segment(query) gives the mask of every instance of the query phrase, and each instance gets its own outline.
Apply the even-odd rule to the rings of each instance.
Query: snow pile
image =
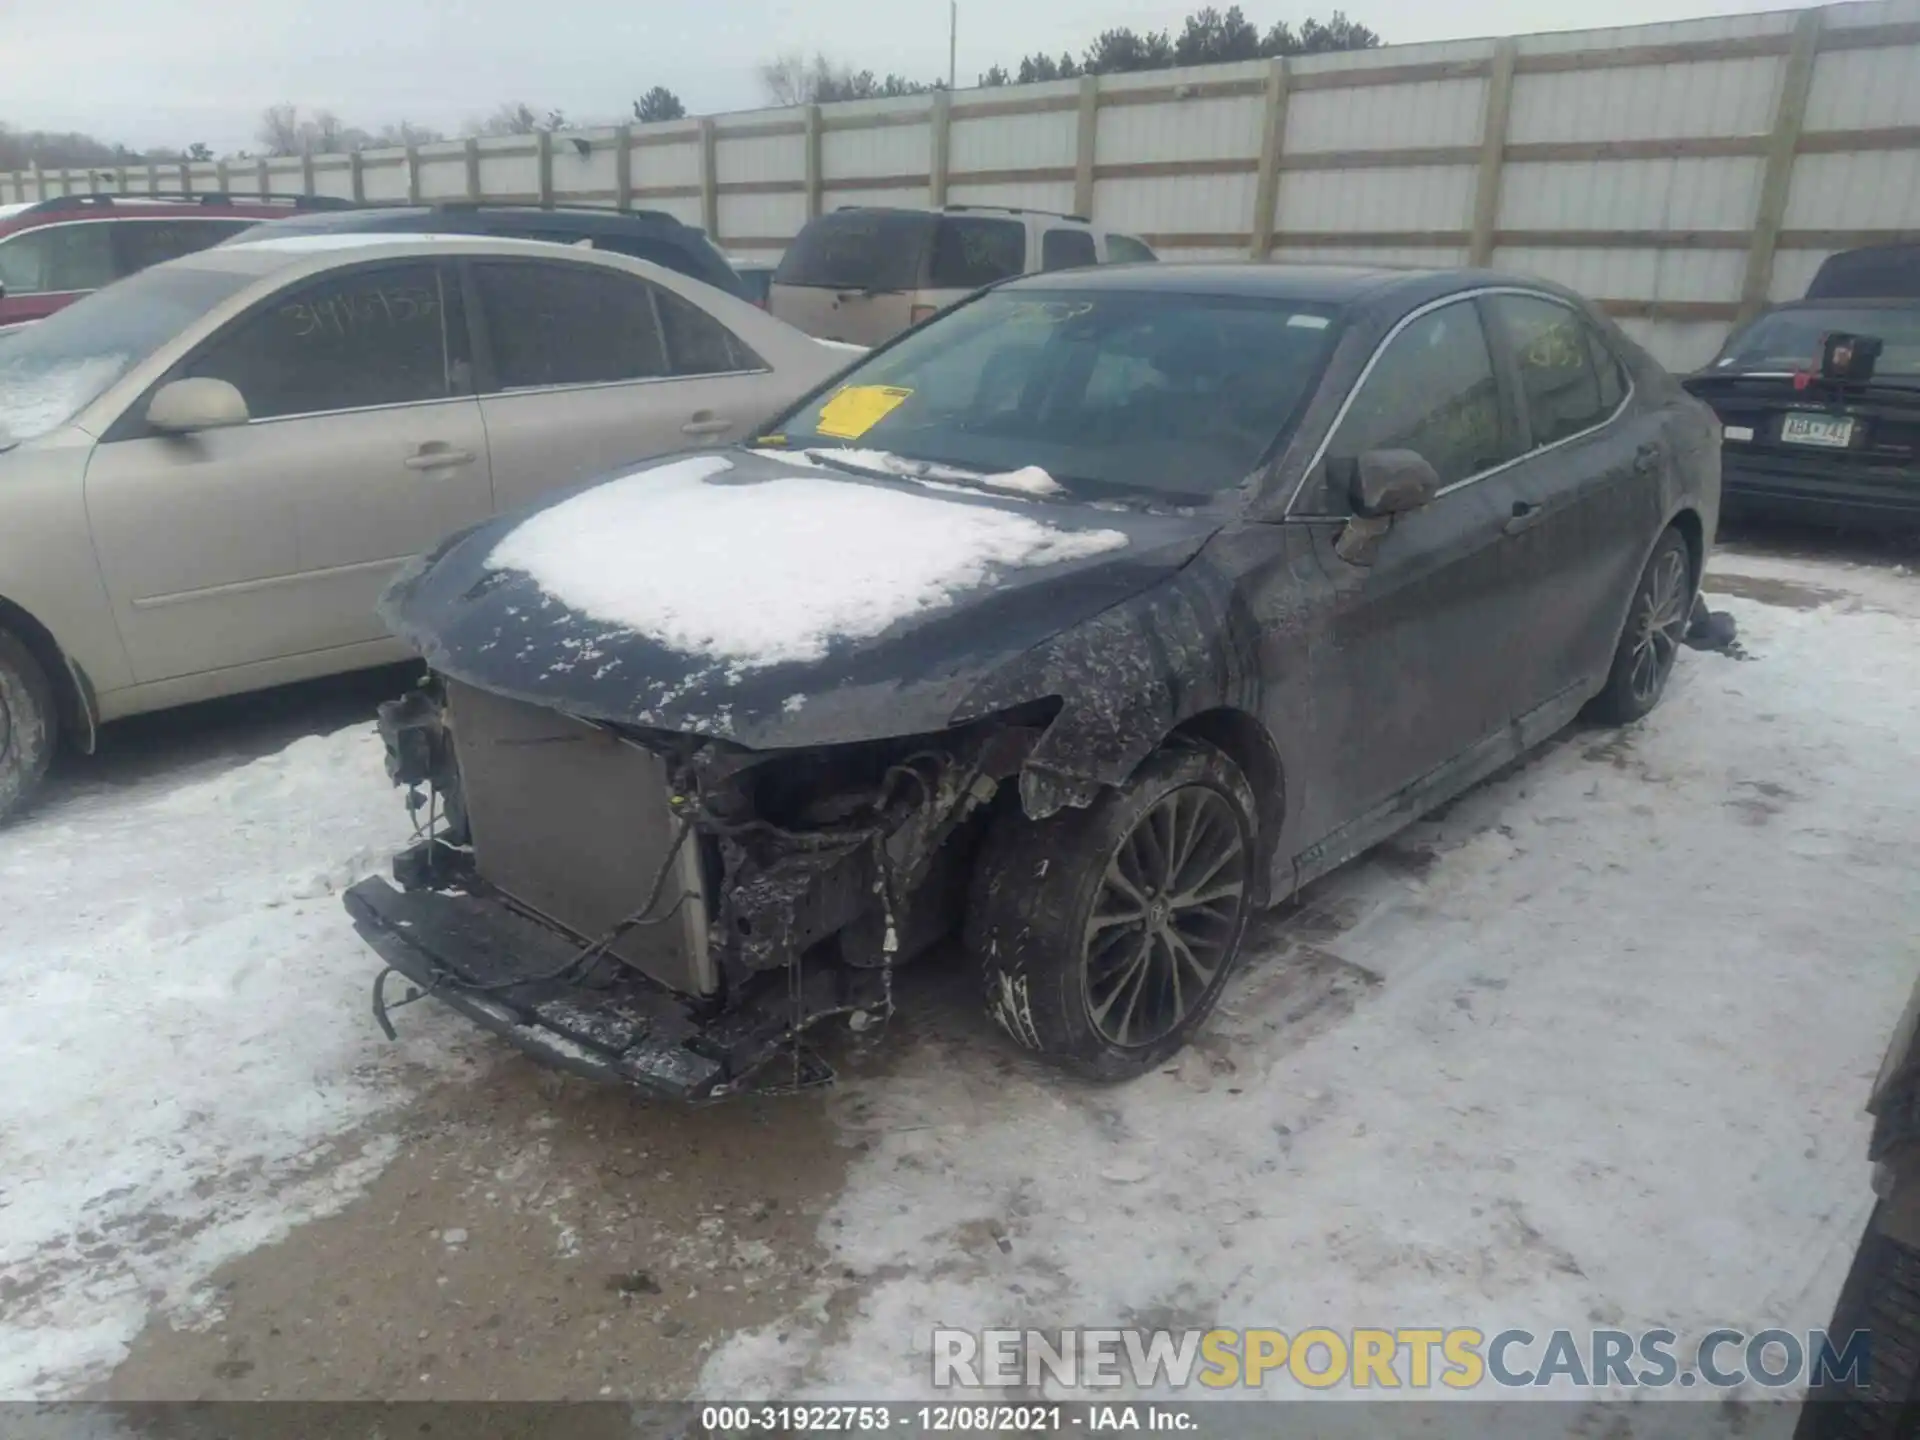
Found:
[[[495,569],[523,571],[546,593],[580,614],[645,635],[681,653],[713,656],[747,669],[822,657],[833,639],[870,639],[907,617],[946,606],[956,594],[989,582],[997,573],[1089,557],[1126,546],[1126,535],[1113,530],[1067,531],[1003,510],[803,474],[750,484],[715,482],[732,464],[721,456],[693,456],[613,480],[529,517],[501,540],[488,559]]]
[[[370,727],[354,727],[208,778],[164,777],[127,790],[54,798],[0,834],[0,948],[7,990],[0,1014],[0,1334],[0,1399],[65,1393],[118,1358],[154,1307],[184,1306],[212,1268],[348,1201],[387,1161],[390,1141],[350,1135],[407,1095],[406,1074],[459,1064],[470,1028],[410,1009],[402,1047],[386,1044],[368,1014],[367,993],[378,964],[353,931],[336,891],[383,864],[411,830]]]
[[[1824,1327],[1871,1201],[1862,1110],[1884,1044],[1914,980],[1920,837],[1912,777],[1920,767],[1920,583],[1881,572],[1870,587],[1836,566],[1815,571],[1824,586],[1880,592],[1802,609],[1722,592],[1750,661],[1684,651],[1667,701],[1644,724],[1623,731],[1575,728],[1534,760],[1309,892],[1315,922],[1268,920],[1203,1042],[1166,1071],[1110,1090],[1065,1083],[974,1027],[934,1037],[832,1100],[847,1136],[863,1143],[845,1192],[818,1231],[830,1278],[809,1301],[831,1324],[798,1313],[716,1349],[699,1387],[705,1395],[904,1397],[928,1394],[931,1326],[1477,1326],[1485,1330],[1673,1326],[1682,1358],[1708,1328]],[[1663,1396],[1717,1397],[1702,1384]],[[1541,1345],[1508,1358],[1537,1365]]]
[[[30,440],[57,428],[93,399],[126,370],[130,356],[111,354],[76,360],[52,367],[18,360],[9,365],[0,357],[0,445]]]

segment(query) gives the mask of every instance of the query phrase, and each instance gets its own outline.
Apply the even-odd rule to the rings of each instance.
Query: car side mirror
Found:
[[[1405,449],[1368,450],[1349,462],[1350,472],[1345,478],[1345,491],[1356,515],[1368,518],[1379,518],[1418,509],[1431,501],[1440,490],[1440,478],[1431,463],[1417,452]]]
[[[156,391],[147,408],[146,421],[154,429],[169,434],[184,435],[207,430],[247,425],[251,417],[245,400],[238,388],[226,381],[213,378],[189,378],[169,382]]]
[[[1438,474],[1426,457],[1407,449],[1381,449],[1327,462],[1329,479],[1344,491],[1354,513],[1335,542],[1335,553],[1342,559],[1357,566],[1369,566],[1381,541],[1391,528],[1394,516],[1420,508],[1433,500],[1441,488]]]

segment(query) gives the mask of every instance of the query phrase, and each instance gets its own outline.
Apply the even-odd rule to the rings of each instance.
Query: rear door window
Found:
[[[1513,354],[1535,447],[1552,444],[1599,425],[1617,408],[1617,398],[1609,404],[1596,366],[1586,321],[1572,307],[1540,297],[1504,294],[1490,298],[1507,346]]]
[[[767,368],[761,358],[715,318],[686,298],[662,287],[655,287],[655,296],[661,316],[671,374],[686,376],[717,374]]]
[[[932,214],[906,211],[853,210],[836,212],[811,220],[785,251],[772,279],[774,284],[851,290],[904,291],[920,286],[935,218]]]
[[[497,385],[504,390],[611,383],[661,377],[670,373],[660,318],[653,300],[653,288],[638,278],[586,265],[480,262],[473,268]]]
[[[190,219],[138,220],[128,219],[112,222],[108,227],[112,233],[116,270],[119,275],[130,275],[155,265],[206,249],[254,224],[250,219]]]
[[[1157,256],[1146,244],[1130,236],[1110,233],[1106,238],[1108,261],[1112,263],[1128,263],[1157,262]]]
[[[1026,226],[1018,221],[970,217],[942,216],[937,225],[927,281],[930,288],[972,290],[1024,273],[1026,257]]]
[[[1372,449],[1411,449],[1432,463],[1443,486],[1452,485],[1514,457],[1517,448],[1504,432],[1496,383],[1484,328],[1474,302],[1464,299],[1417,318],[1390,341],[1363,383],[1327,450],[1331,458],[1353,458]]]
[[[1047,271],[1093,265],[1097,262],[1093,235],[1089,231],[1060,228],[1044,231],[1042,242],[1042,270]]]
[[[457,295],[450,296],[437,264],[418,263],[346,271],[290,290],[236,320],[186,363],[180,375],[224,379],[241,391],[255,420],[424,402],[466,393],[467,369],[457,353],[459,332]]]
[[[0,241],[0,281],[9,296],[82,292],[101,288],[116,279],[109,223],[96,221],[48,225],[22,231]]]

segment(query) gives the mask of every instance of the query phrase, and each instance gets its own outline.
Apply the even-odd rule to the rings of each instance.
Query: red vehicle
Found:
[[[284,217],[300,209],[347,208],[350,203],[325,197],[239,197],[211,194],[150,196],[76,195],[0,205],[0,330],[46,317],[85,294],[145,267],[208,247],[265,219]]]

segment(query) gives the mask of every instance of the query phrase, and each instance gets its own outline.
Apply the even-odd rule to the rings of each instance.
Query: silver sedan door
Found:
[[[374,603],[398,564],[493,510],[485,433],[471,389],[455,276],[437,261],[346,266],[292,286],[234,320],[164,378],[209,377],[232,382],[248,402],[250,423],[183,436],[161,435],[138,423],[96,448],[85,481],[97,555],[137,680],[154,681],[336,649],[343,669],[384,658],[368,652],[387,642]],[[146,396],[130,414],[145,415]]]
[[[804,386],[775,376],[767,362],[717,318],[672,289],[605,264],[514,257],[470,261],[480,353],[481,402],[499,505],[504,510],[643,460],[680,449],[732,444]]]

